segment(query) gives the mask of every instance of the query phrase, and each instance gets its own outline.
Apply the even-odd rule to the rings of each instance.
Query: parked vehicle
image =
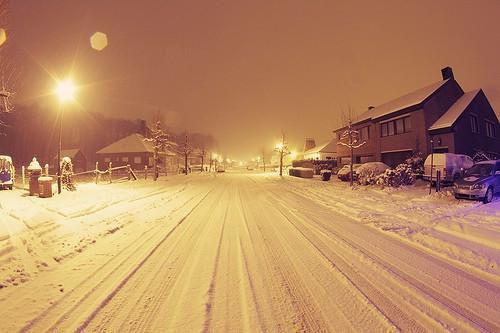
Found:
[[[344,165],[338,172],[337,175],[338,179],[342,180],[343,181],[349,181],[350,179],[350,164],[346,164],[348,165]],[[362,164],[353,164],[353,180],[356,180],[357,176],[356,171]]]
[[[356,173],[358,176],[369,173],[373,173],[373,175],[379,175],[385,172],[385,170],[389,169],[390,167],[384,163],[382,162],[368,162],[363,164],[358,168],[356,169]]]
[[[454,190],[455,198],[459,199],[461,198],[468,199],[481,200],[485,203],[491,202],[495,194],[496,193],[500,193],[500,160],[492,160],[488,161],[479,162],[466,171],[464,177],[459,179],[455,183]]]
[[[439,170],[441,174],[440,175],[441,182],[450,184],[462,176],[463,172],[473,166],[474,162],[469,156],[465,155],[449,153],[435,153],[429,155],[424,162],[424,172],[423,179],[429,181],[431,178],[431,159],[433,164],[432,171],[432,182],[435,183],[437,179],[437,171]]]
[[[13,165],[12,159],[10,156],[4,155],[0,155],[0,188],[3,189],[7,189],[5,188],[12,190],[13,188],[14,181],[15,177],[15,169]]]
[[[223,166],[218,166],[217,168],[217,172],[220,173],[225,172],[225,167]]]

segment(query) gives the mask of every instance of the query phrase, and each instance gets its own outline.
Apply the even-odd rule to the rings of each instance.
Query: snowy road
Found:
[[[0,316],[11,319],[0,324],[1,331],[38,331],[182,332],[281,332],[363,331],[368,332],[404,331],[409,332],[448,331],[500,331],[500,277],[436,254],[401,238],[350,218],[345,213],[323,204],[281,179],[254,174],[228,174],[172,182],[170,186],[114,201],[100,208],[86,208],[83,218],[95,225],[103,221],[121,220],[120,228],[85,248],[78,254],[45,271],[21,286],[0,291]],[[66,212],[66,220],[82,219],[82,214]]]

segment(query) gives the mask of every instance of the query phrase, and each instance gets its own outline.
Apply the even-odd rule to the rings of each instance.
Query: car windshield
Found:
[[[466,175],[469,176],[473,176],[482,177],[491,175],[493,165],[491,164],[477,164],[472,167],[466,171]]]

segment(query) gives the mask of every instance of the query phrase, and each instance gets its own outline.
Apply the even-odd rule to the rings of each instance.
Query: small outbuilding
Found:
[[[82,172],[87,170],[88,165],[86,156],[83,153],[79,148],[76,148],[72,149],[65,149],[61,150],[61,161],[64,157],[68,157],[71,159],[73,166],[73,171],[76,173]],[[54,164],[52,165],[57,166],[57,154],[53,159]]]

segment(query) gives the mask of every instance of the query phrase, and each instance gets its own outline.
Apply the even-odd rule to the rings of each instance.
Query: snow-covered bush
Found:
[[[396,187],[413,184],[415,181],[415,176],[412,169],[412,166],[406,163],[403,163],[398,165],[395,169],[388,169],[382,174],[377,177],[376,183],[380,185],[391,187]]]
[[[65,157],[62,159],[61,166],[61,178],[62,186],[67,190],[71,191],[75,191],[76,187],[74,183],[72,178],[73,176],[73,165],[71,160],[69,157]]]
[[[424,160],[423,155],[421,152],[417,152],[410,157],[406,159],[404,163],[410,166],[412,170],[413,173],[417,175],[423,175],[424,173]]]

